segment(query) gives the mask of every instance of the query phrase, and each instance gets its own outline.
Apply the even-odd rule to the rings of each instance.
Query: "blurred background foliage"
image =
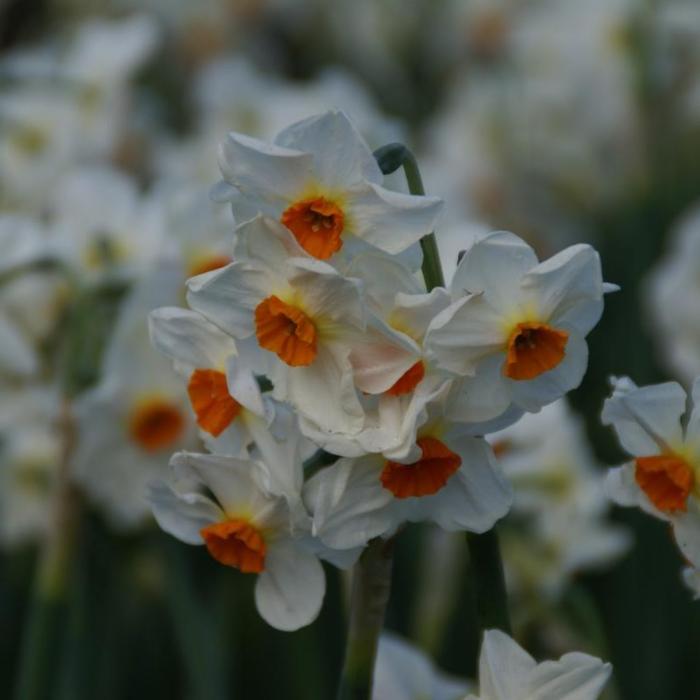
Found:
[[[599,414],[611,374],[628,374],[640,385],[676,377],[665,360],[664,343],[671,342],[649,316],[647,275],[664,253],[671,230],[700,196],[700,108],[686,109],[690,94],[699,86],[700,13],[691,13],[693,2],[639,0],[623,3],[588,2],[543,30],[561,33],[560,41],[574,43],[581,14],[597,14],[616,31],[615,42],[625,56],[625,87],[631,95],[623,117],[599,104],[606,136],[597,142],[598,124],[582,134],[584,115],[561,111],[552,140],[585,142],[564,164],[565,175],[537,172],[538,161],[549,157],[537,133],[524,153],[506,153],[487,196],[445,186],[456,166],[441,163],[441,148],[430,145],[463,82],[480,85],[529,72],[503,55],[509,29],[526,12],[545,14],[536,2],[494,2],[489,12],[484,3],[443,0],[305,2],[252,0],[177,2],[6,0],[0,7],[0,44],[3,52],[57,37],[87,16],[121,17],[135,10],[150,12],[162,25],[165,39],[134,81],[162,125],[177,138],[186,138],[197,126],[190,86],[200,68],[219,54],[247,56],[258,68],[299,85],[311,84],[328,66],[340,66],[361,83],[384,114],[401,124],[407,142],[426,155],[424,177],[428,193],[460,200],[446,231],[466,218],[491,227],[508,227],[532,241],[544,255],[584,237],[600,250],[606,279],[621,285],[622,291],[609,297],[603,320],[590,336],[590,367],[583,386],[571,395],[601,463],[614,465],[625,459],[611,432],[600,425]],[[115,536],[88,504],[82,514],[63,627],[52,698],[196,698],[330,698],[334,693],[343,653],[347,580],[335,569],[326,567],[329,586],[322,614],[312,626],[290,635],[269,628],[257,617],[252,602],[252,580],[216,565],[201,548],[184,547],[153,527],[140,534]],[[533,653],[549,654],[576,646],[613,662],[615,685],[607,697],[622,700],[686,699],[700,697],[697,652],[700,647],[700,608],[680,581],[681,558],[665,525],[636,511],[614,510],[612,518],[632,530],[635,542],[627,554],[602,571],[575,575],[554,605],[542,601],[551,624],[520,629]],[[435,569],[424,582],[430,532],[412,524],[399,538],[387,626],[409,638],[428,640],[438,666],[454,675],[474,677],[478,637],[468,562],[457,556],[449,570],[457,584],[438,634],[422,631],[418,611],[424,585],[440,587],[443,571]],[[31,545],[0,552],[0,695],[8,697],[18,663],[37,549]],[[618,58],[603,56],[590,68],[592,43],[572,60],[572,74],[556,80],[581,79],[566,99],[604,101],[595,84]],[[146,129],[129,158],[129,167],[145,184],[153,174],[144,165],[149,135]],[[519,110],[518,102],[502,103],[486,120],[492,127],[503,116],[506,130],[531,128],[503,109]],[[671,6],[688,6],[688,25],[664,30]],[[471,171],[470,141],[451,140],[455,160]],[[590,173],[586,149],[605,155]]]

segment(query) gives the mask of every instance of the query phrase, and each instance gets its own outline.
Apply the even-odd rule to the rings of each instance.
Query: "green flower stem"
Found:
[[[44,541],[37,566],[33,594],[24,633],[15,693],[16,700],[44,700],[51,696],[51,688],[56,678],[55,665],[67,601],[78,518],[78,500],[70,482],[69,467],[75,440],[75,429],[70,403],[65,401],[60,419],[63,441],[62,457],[57,471],[52,498],[52,512],[51,525]]]
[[[379,638],[383,625],[386,608],[390,594],[394,541],[377,538],[370,542],[354,569],[351,599],[349,627],[345,659],[338,696],[338,700],[371,700],[374,670]]]
[[[495,527],[483,534],[468,533],[467,538],[469,548],[471,568],[475,579],[476,605],[478,619],[481,630],[496,628],[510,634],[511,628],[503,566],[501,557],[497,532]]]
[[[417,161],[413,153],[402,144],[396,143],[382,147],[373,153],[383,173],[389,174],[403,166],[410,193],[414,195],[425,195],[425,191]],[[421,246],[423,253],[422,271],[428,292],[437,287],[444,287],[445,283],[436,240],[434,233],[430,233],[421,239]]]

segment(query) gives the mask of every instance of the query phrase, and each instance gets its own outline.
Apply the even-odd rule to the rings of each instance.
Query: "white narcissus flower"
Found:
[[[150,310],[177,301],[182,293],[182,280],[179,269],[161,265],[137,284],[123,304],[103,359],[100,383],[77,398],[76,405],[79,438],[75,453],[75,476],[87,493],[103,510],[114,526],[121,529],[132,528],[142,524],[150,514],[146,496],[148,483],[166,472],[169,456],[176,450],[192,446],[196,436],[190,414],[188,398],[181,378],[150,344],[147,319]]]
[[[374,537],[392,534],[405,521],[432,521],[447,530],[487,531],[508,512],[512,499],[511,489],[498,469],[492,450],[485,439],[471,436],[468,426],[452,423],[434,412],[418,431],[416,442],[400,461],[375,454],[353,459],[345,458],[321,470],[305,484],[304,499],[313,515],[314,534],[329,547],[345,549],[365,544]]]
[[[253,439],[252,435],[261,421],[266,424],[272,420],[272,407],[269,402],[264,401],[255,376],[238,354],[234,340],[196,312],[174,307],[164,307],[151,312],[149,319],[150,335],[153,346],[175,362],[175,368],[187,381],[187,393],[204,441],[214,453],[240,456]]]
[[[154,514],[160,526],[167,532],[188,544],[205,544],[212,557],[221,563],[258,576],[255,588],[255,600],[258,611],[269,624],[280,630],[291,631],[311,623],[320,610],[325,590],[324,572],[317,558],[302,545],[304,514],[293,511],[301,505],[274,491],[268,468],[261,462],[214,455],[179,453],[171,459],[172,475],[168,482],[152,485],[150,498]]]
[[[280,133],[272,145],[234,132],[229,135],[220,150],[220,165],[224,178],[214,195],[219,199],[231,199],[235,216],[242,220],[262,212],[283,223],[293,234],[303,249],[317,259],[329,259],[352,243],[356,248],[358,240],[392,254],[401,253],[433,230],[442,206],[439,199],[394,192],[381,187],[383,176],[371,151],[343,112],[327,112],[292,125]]]
[[[469,694],[465,700],[597,700],[611,674],[612,666],[592,656],[577,652],[565,654],[557,661],[546,661],[539,664],[510,637],[499,630],[487,630],[484,635],[479,661],[479,695]]]
[[[329,431],[356,432],[362,427],[363,411],[355,390],[349,357],[351,340],[361,335],[366,325],[359,280],[342,277],[334,268],[305,254],[289,231],[280,224],[267,217],[257,217],[239,227],[233,263],[223,268],[189,279],[188,303],[224,331],[238,339],[247,340],[258,348],[258,354],[268,366],[267,372],[274,386],[274,398],[289,402],[303,415]]]
[[[437,670],[429,657],[420,650],[395,634],[383,632],[379,640],[372,694],[374,700],[460,700],[470,687],[466,681],[451,678]]]
[[[678,383],[671,382],[643,387],[638,387],[627,377],[613,380],[614,392],[605,402],[602,417],[604,424],[613,426],[623,448],[634,457],[633,461],[610,471],[606,481],[607,494],[619,505],[640,507],[645,511],[672,524],[675,538],[682,552],[693,566],[700,567],[700,380],[695,381],[692,393],[693,407],[684,426],[681,419],[686,412],[686,393]]]
[[[450,290],[455,301],[435,319],[428,330],[425,342],[439,367],[467,377],[452,408],[454,418],[469,421],[489,419],[484,412],[484,390],[488,393],[488,408],[494,418],[512,405],[526,411],[536,411],[579,385],[586,370],[588,353],[585,337],[598,321],[603,311],[603,294],[615,288],[603,283],[599,255],[589,245],[575,245],[540,263],[531,247],[510,232],[494,232],[477,240],[465,253],[453,277]]]

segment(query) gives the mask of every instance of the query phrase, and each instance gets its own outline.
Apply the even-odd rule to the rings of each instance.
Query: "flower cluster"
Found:
[[[496,232],[481,237],[465,252],[448,287],[427,285],[418,274],[422,253],[417,243],[433,231],[442,206],[438,199],[385,190],[377,160],[343,112],[332,111],[293,124],[269,143],[231,132],[220,148],[221,183],[213,190],[216,198],[230,201],[238,224],[231,248],[231,263],[188,279],[188,310],[166,307],[151,313],[152,343],[172,359],[185,380],[191,409],[211,456],[180,453],[173,458],[171,480],[152,489],[153,510],[161,526],[184,541],[202,543],[218,561],[259,575],[256,599],[261,614],[274,625],[288,630],[310,622],[318,611],[324,588],[315,555],[345,566],[374,538],[392,536],[405,522],[430,521],[449,531],[485,532],[510,510],[513,495],[484,436],[560,398],[581,382],[587,365],[586,336],[601,316],[605,291],[598,254],[588,245],[575,245],[541,263],[528,245],[512,233]],[[269,586],[270,577],[287,585]]]

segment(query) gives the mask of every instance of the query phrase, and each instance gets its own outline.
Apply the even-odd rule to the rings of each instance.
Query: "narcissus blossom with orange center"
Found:
[[[219,149],[219,161],[223,180],[213,192],[218,201],[230,201],[236,218],[242,222],[259,214],[268,215],[287,227],[304,250],[315,259],[328,260],[344,252],[349,244],[354,251],[357,247],[375,247],[392,254],[401,253],[433,230],[443,204],[438,198],[399,193],[381,187],[383,176],[371,151],[344,113],[331,111],[293,124],[278,135],[271,144],[238,133],[230,133]]]
[[[253,440],[252,433],[270,423],[273,417],[273,410],[269,401],[264,400],[252,370],[239,356],[235,341],[197,312],[175,307],[164,307],[151,312],[149,319],[150,336],[154,347],[174,361],[175,369],[185,378],[188,398],[205,443],[214,451],[239,456]]]
[[[490,446],[483,438],[472,437],[464,425],[449,423],[432,411],[428,421],[419,430],[415,445],[400,461],[375,454],[352,459],[344,458],[320,471],[307,482],[304,488],[304,499],[313,515],[313,531],[326,546],[343,550],[364,545],[373,537],[390,535],[405,521],[430,521],[447,530],[487,531],[509,510],[512,499],[510,487],[501,474]]]
[[[363,413],[354,383],[350,354],[353,346],[364,336],[366,317],[360,280],[340,275],[336,269],[307,255],[287,227],[267,217],[258,217],[238,227],[233,263],[226,267],[189,280],[188,302],[190,306],[229,336],[254,349],[256,356],[254,361],[273,383],[273,398],[291,403],[295,410],[330,431],[356,433],[362,425]]]
[[[532,248],[512,233],[495,232],[477,238],[461,259],[450,286],[452,303],[432,321],[425,338],[428,358],[440,368],[463,377],[459,400],[455,401],[455,418],[467,421],[491,420],[511,408],[533,412],[559,398],[579,385],[587,367],[588,351],[585,337],[599,320],[603,309],[603,294],[616,288],[603,282],[599,255],[589,245],[575,245],[540,263]]]
[[[186,543],[204,545],[215,560],[224,565],[236,568],[242,572],[256,574],[255,599],[258,611],[269,624],[281,630],[295,630],[313,621],[319,612],[325,591],[325,577],[318,559],[307,547],[309,520],[300,500],[277,488],[286,478],[278,479],[276,473],[279,469],[298,469],[301,478],[301,461],[293,443],[287,451],[292,453],[285,465],[222,456],[179,452],[172,459],[169,479],[151,485],[149,499],[156,519],[162,529]]]
[[[685,390],[675,382],[638,387],[627,377],[613,379],[613,394],[605,402],[602,414],[603,423],[613,427],[624,450],[632,456],[632,461],[609,471],[606,481],[606,489],[610,498],[620,505],[638,507],[660,519],[671,523],[676,541],[685,557],[696,569],[700,567],[700,500],[698,496],[698,476],[700,472],[700,380],[695,381],[692,391],[693,406],[686,419],[687,399]]]

